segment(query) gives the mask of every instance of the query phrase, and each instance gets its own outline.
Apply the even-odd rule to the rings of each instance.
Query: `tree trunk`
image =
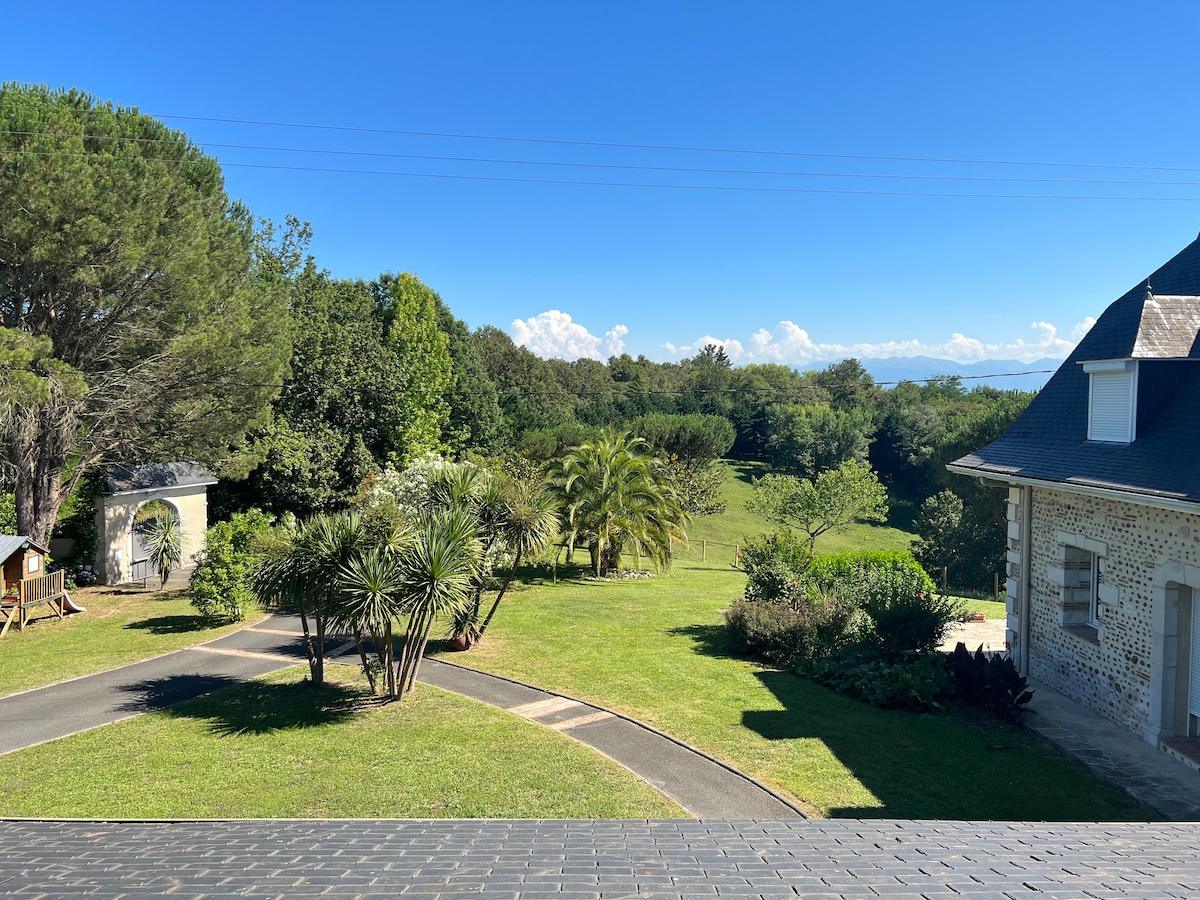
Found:
[[[504,582],[493,603],[486,618],[479,629],[477,636],[481,640],[514,576],[521,558],[519,550],[515,555],[513,563]]]
[[[369,662],[365,649],[362,637],[362,629],[356,628],[354,634],[355,641],[360,657],[364,673],[368,681],[370,689],[373,695],[378,694],[376,679],[373,668]]]
[[[15,500],[18,533],[29,537],[40,544],[47,545],[59,510],[92,460],[88,455],[79,461],[64,485],[63,476],[70,447],[74,445],[74,431],[78,420],[65,404],[54,403],[53,394],[51,402],[34,408],[16,408],[6,417],[8,458],[13,467]]]

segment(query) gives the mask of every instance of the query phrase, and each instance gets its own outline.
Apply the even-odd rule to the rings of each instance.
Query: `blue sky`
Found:
[[[7,80],[73,86],[165,118],[223,161],[228,189],[264,217],[296,215],[313,223],[315,259],[339,277],[372,277],[385,270],[417,272],[472,327],[495,324],[543,355],[604,357],[619,349],[657,359],[680,358],[711,338],[726,344],[737,362],[780,361],[804,366],[844,356],[930,355],[957,359],[1063,357],[1092,316],[1194,238],[1200,226],[1200,122],[1194,90],[1200,3],[543,3],[43,4],[9,0],[1,71]],[[411,132],[588,142],[575,144],[418,135]],[[239,124],[212,119],[332,126],[365,131]],[[687,185],[673,188],[547,183],[551,181]],[[1012,165],[935,159],[1081,164]],[[639,149],[613,143],[708,149]]]

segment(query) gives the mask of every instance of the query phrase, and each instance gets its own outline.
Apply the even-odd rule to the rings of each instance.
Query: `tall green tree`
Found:
[[[20,398],[6,390],[0,409],[4,448],[13,473],[19,531],[45,542],[59,508],[84,473],[110,459],[141,460],[180,456],[214,465],[228,460],[242,442],[247,428],[262,420],[281,379],[290,348],[285,282],[302,230],[256,234],[250,214],[227,197],[218,164],[180,133],[135,110],[98,101],[85,93],[6,83],[0,90],[0,327],[36,337],[35,356],[26,370],[42,383]]]
[[[442,430],[449,418],[449,410],[444,397],[453,380],[448,335],[439,328],[440,297],[415,275],[405,272],[398,275],[383,275],[372,286],[386,331],[386,339],[397,355],[402,374],[402,387],[395,398],[399,415],[388,436],[393,464],[403,466],[421,454],[438,448]]]

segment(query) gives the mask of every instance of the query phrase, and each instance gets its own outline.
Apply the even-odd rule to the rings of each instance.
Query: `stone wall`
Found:
[[[1030,582],[1029,675],[1153,741],[1158,727],[1152,680],[1163,678],[1161,635],[1155,636],[1155,604],[1163,606],[1164,586],[1155,580],[1169,563],[1180,569],[1200,565],[1200,516],[1037,487],[1032,491]],[[1020,491],[1010,492],[1009,627],[1015,630],[1020,576]],[[1098,557],[1099,582],[1095,625],[1089,624],[1088,591],[1080,589],[1080,559],[1089,554]]]

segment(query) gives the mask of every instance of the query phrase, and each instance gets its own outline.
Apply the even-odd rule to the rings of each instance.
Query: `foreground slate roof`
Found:
[[[786,898],[790,900],[857,900],[865,897],[988,900],[1195,898],[1200,890],[1200,823],[1037,823],[871,820],[808,820],[758,821],[744,820],[591,821],[485,820],[259,820],[159,822],[0,820],[0,893],[34,897],[299,897],[411,898],[415,900],[606,900],[610,898]]]
[[[1128,493],[1144,500],[1166,499],[1200,504],[1200,341],[1200,238],[1110,305],[1014,425],[999,440],[950,464],[953,471],[1003,478],[1010,476],[1070,486],[1103,488]],[[1129,444],[1087,441],[1089,377],[1080,364],[1084,360],[1141,359],[1143,390],[1139,398],[1137,437]],[[1144,377],[1154,379],[1148,402]]]
[[[186,462],[172,462],[135,466],[110,466],[106,472],[105,485],[105,493],[117,493],[141,490],[152,490],[164,488],[216,484],[216,479],[196,463]]]

